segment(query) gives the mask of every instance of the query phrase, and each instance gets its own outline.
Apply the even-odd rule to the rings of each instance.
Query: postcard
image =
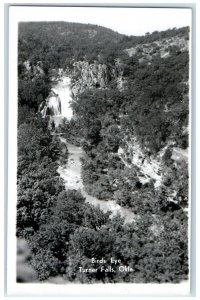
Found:
[[[7,295],[28,296],[97,296],[172,295],[185,296],[190,294],[191,268],[190,264],[191,226],[191,111],[192,104],[191,81],[192,66],[191,62],[192,44],[191,8],[112,7],[60,6],[9,6],[9,93],[8,216]]]

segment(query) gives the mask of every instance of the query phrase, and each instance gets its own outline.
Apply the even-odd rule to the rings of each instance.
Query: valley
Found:
[[[85,24],[60,22],[23,23],[19,24],[18,85],[18,154],[17,185],[18,197],[17,202],[16,235],[19,240],[24,240],[29,250],[29,264],[34,270],[38,282],[53,281],[57,278],[63,283],[179,283],[189,279],[188,241],[189,175],[188,167],[190,146],[189,137],[190,88],[189,83],[189,46],[190,32],[188,27],[170,29],[141,36],[126,36],[100,26]],[[107,262],[112,257],[131,269],[131,272],[118,272],[108,273],[100,271],[100,265],[90,263],[93,257],[97,262],[103,257]],[[80,274],[79,270],[94,268],[97,272]]]

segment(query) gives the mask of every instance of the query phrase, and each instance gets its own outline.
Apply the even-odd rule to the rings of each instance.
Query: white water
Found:
[[[50,120],[54,120],[56,125],[59,125],[62,119],[65,118],[68,120],[72,119],[73,113],[72,109],[70,106],[71,101],[72,101],[70,85],[71,85],[71,79],[68,77],[63,76],[53,85],[50,94],[46,100],[46,104],[44,108],[41,111],[42,116],[44,117],[48,114],[50,114]],[[48,111],[49,109],[50,113]]]
[[[48,102],[48,106],[51,110],[53,113],[53,115],[60,115],[61,109],[61,105],[59,97],[53,96],[51,97],[50,97]]]
[[[69,120],[72,118],[73,114],[72,108],[70,106],[71,101],[72,101],[70,85],[71,83],[71,79],[68,77],[61,77],[61,78],[52,88],[52,90],[54,93],[59,95],[59,97],[61,104],[61,116],[66,118]]]
[[[69,154],[68,163],[63,166],[59,166],[58,171],[61,177],[64,181],[66,189],[73,189],[80,190],[82,194],[85,198],[87,202],[95,206],[99,206],[101,210],[105,212],[110,211],[112,212],[111,217],[112,217],[118,214],[125,218],[125,223],[133,222],[136,217],[134,213],[125,208],[122,207],[112,200],[104,201],[106,200],[100,200],[88,194],[85,190],[82,182],[81,173],[81,163],[80,159],[84,154],[83,150],[79,147],[78,147],[66,142],[65,138],[60,138],[62,142],[66,143],[68,150]]]

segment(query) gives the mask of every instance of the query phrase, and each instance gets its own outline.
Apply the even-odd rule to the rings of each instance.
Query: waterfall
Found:
[[[47,99],[46,100],[46,104],[41,111],[41,113],[44,118],[48,115],[49,115],[58,123],[57,121],[60,120],[65,117],[69,120],[73,117],[73,112],[70,106],[71,101],[72,101],[70,85],[72,80],[68,77],[61,77],[58,82],[57,82],[53,85],[50,93]]]
[[[55,116],[61,115],[61,103],[60,99],[58,95],[54,95],[56,96],[51,96],[49,99],[48,104],[49,114]]]
[[[70,106],[71,101],[72,101],[70,85],[71,83],[71,79],[68,77],[62,77],[61,80],[58,81],[54,87],[53,85],[52,91],[59,96],[59,97],[61,104],[61,116],[66,118],[69,120],[72,118],[73,114],[72,110]]]

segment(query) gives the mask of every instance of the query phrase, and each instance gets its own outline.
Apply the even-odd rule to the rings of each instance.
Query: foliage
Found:
[[[86,59],[92,61],[97,58],[100,53],[104,53],[110,47],[111,51],[115,51],[115,48],[123,36],[118,33],[103,27],[95,25],[63,22],[35,22],[25,23],[21,22],[19,25],[19,51],[20,49],[19,61],[23,61],[30,60],[34,65],[39,61],[43,61],[44,70],[49,71],[50,69],[57,68],[61,66],[65,68],[70,66],[72,59],[75,61]],[[105,55],[107,58],[110,54]]]
[[[36,77],[34,80],[28,76],[21,78],[19,74],[18,87],[18,103],[22,106],[26,105],[32,108],[36,111],[38,111],[39,105],[43,102],[44,102],[48,95],[50,91],[50,84],[48,78],[42,77],[44,76]]]
[[[51,209],[58,195],[64,188],[60,178],[58,177],[57,168],[58,167],[56,161],[58,160],[60,151],[58,141],[54,140],[48,130],[48,121],[42,119],[40,115],[35,115],[29,114],[27,108],[26,109],[27,114],[25,121],[27,122],[19,124],[18,133],[18,191],[17,214],[17,236],[26,236],[29,232],[38,231],[40,224],[45,224],[51,215]],[[21,114],[21,107],[19,107],[19,117]]]

